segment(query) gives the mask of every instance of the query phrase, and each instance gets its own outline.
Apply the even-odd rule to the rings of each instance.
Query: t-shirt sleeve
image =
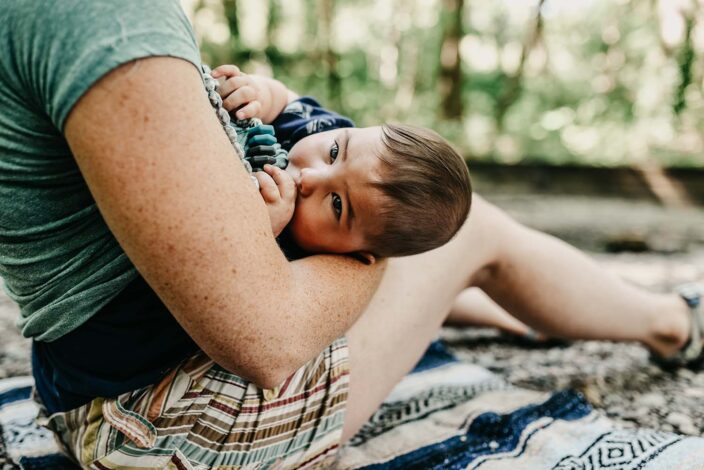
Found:
[[[354,122],[350,119],[326,109],[313,98],[308,96],[292,101],[272,123],[275,129],[277,140],[285,150],[289,150],[300,140],[308,135],[344,127],[354,127]]]
[[[120,65],[136,59],[152,56],[170,56],[184,59],[199,67],[200,59],[198,48],[189,22],[178,0],[52,0],[38,3],[31,0],[18,0],[21,6],[13,11],[17,16],[14,28],[16,35],[25,36],[16,43],[19,50],[14,52],[21,57],[18,73],[25,87],[30,89],[37,105],[41,107],[55,126],[62,132],[67,116],[84,93],[103,76]],[[166,77],[154,77],[155,80],[166,80]]]

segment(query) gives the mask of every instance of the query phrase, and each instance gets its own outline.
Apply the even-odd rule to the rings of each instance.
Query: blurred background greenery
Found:
[[[235,63],[248,72],[275,76],[300,94],[313,95],[329,107],[353,118],[359,127],[386,121],[400,121],[433,128],[452,141],[469,159],[509,164],[522,163],[571,164],[611,166],[704,167],[704,0],[497,0],[493,1],[443,0],[181,0],[196,30],[204,61],[212,65]]]

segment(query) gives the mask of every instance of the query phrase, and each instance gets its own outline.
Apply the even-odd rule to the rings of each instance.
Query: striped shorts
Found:
[[[136,468],[143,469],[315,469],[332,465],[340,445],[349,383],[348,350],[346,339],[342,338],[334,342],[316,358],[298,370],[276,389],[264,390],[216,365],[202,353],[195,355],[173,370],[159,383],[109,399],[99,398],[77,409],[52,415],[43,421],[56,435],[64,450],[75,458],[83,468],[98,469]]]

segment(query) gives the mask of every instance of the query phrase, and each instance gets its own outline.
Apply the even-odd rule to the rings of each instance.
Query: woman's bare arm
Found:
[[[179,59],[161,57],[138,60],[112,71],[91,88],[70,113],[65,129],[66,137],[104,219],[131,260],[179,322],[205,352],[222,366],[265,387],[273,386],[347,330],[366,305],[381,278],[384,263],[370,266],[339,256],[314,256],[290,264],[281,253],[272,234],[265,205],[228,141],[205,96],[199,72],[189,63]]]

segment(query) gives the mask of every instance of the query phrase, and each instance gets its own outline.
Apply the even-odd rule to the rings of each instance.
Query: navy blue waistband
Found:
[[[180,326],[146,282],[140,277],[133,282],[97,314],[75,330],[52,342],[34,341],[32,351],[32,366],[38,394],[49,412],[67,411],[87,403],[97,397],[113,397],[157,382],[173,367],[196,351],[197,346]]]

